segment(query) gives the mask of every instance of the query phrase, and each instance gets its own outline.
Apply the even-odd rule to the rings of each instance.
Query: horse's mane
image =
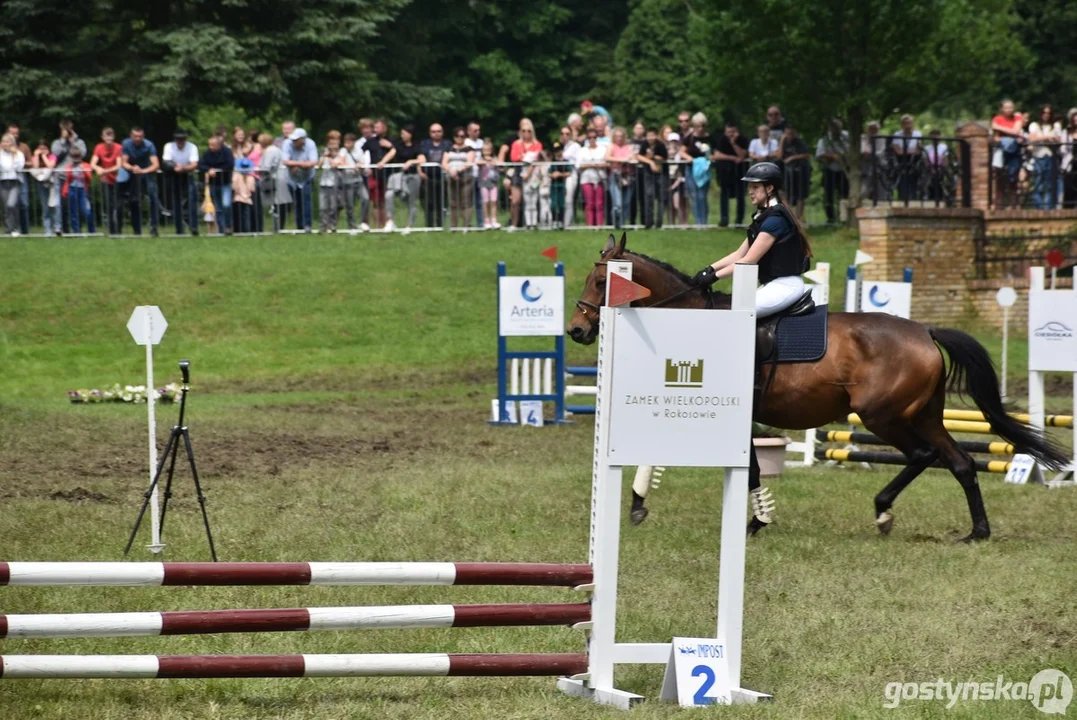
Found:
[[[662,261],[642,253],[625,249],[622,255],[630,255],[646,261],[667,272],[673,275],[684,284],[690,286],[692,283],[692,278],[667,262]],[[722,301],[731,296],[726,293],[714,289],[712,293]]]
[[[670,264],[642,253],[626,249],[623,252],[624,255],[631,255],[647,261],[664,270],[672,274],[685,284],[691,284],[691,277]]]

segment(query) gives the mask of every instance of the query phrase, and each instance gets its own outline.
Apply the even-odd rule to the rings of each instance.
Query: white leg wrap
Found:
[[[750,499],[753,515],[760,521],[768,524],[772,522],[772,515],[775,507],[775,503],[769,488],[762,486],[750,492]]]
[[[661,478],[665,470],[664,466],[638,466],[632,486],[633,491],[641,497],[646,497],[648,493],[649,489],[657,489],[661,483]]]

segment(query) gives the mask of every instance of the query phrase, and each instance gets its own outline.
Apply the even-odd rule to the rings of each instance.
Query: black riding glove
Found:
[[[708,287],[714,284],[717,279],[715,270],[712,266],[708,265],[694,276],[691,282],[693,286],[700,287]]]

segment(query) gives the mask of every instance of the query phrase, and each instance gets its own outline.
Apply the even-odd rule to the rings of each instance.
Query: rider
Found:
[[[691,279],[694,285],[702,287],[712,285],[716,280],[731,276],[736,263],[757,264],[760,284],[756,296],[757,318],[767,317],[790,307],[805,294],[805,285],[801,275],[808,270],[812,254],[807,237],[800,223],[781,198],[782,172],[773,162],[761,162],[751,167],[742,179],[748,186],[749,197],[758,208],[748,229],[746,239],[736,250],[701,270]]]
[[[773,315],[794,305],[806,292],[801,274],[808,271],[812,254],[808,240],[800,223],[781,199],[782,171],[772,162],[761,162],[751,167],[741,180],[749,184],[748,191],[751,200],[758,208],[748,229],[746,239],[735,251],[700,271],[693,279],[693,284],[702,287],[710,286],[718,279],[732,275],[736,263],[758,264],[758,276],[761,284],[756,293],[757,319]],[[749,534],[754,534],[772,521],[774,502],[769,490],[760,483],[760,470],[754,444],[750,447],[749,486],[753,517],[749,527]]]

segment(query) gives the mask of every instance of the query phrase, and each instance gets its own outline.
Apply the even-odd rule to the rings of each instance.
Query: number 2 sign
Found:
[[[665,701],[676,701],[682,706],[699,706],[717,704],[730,704],[732,700],[727,657],[724,640],[711,638],[673,638],[670,657],[662,688],[661,699]]]

